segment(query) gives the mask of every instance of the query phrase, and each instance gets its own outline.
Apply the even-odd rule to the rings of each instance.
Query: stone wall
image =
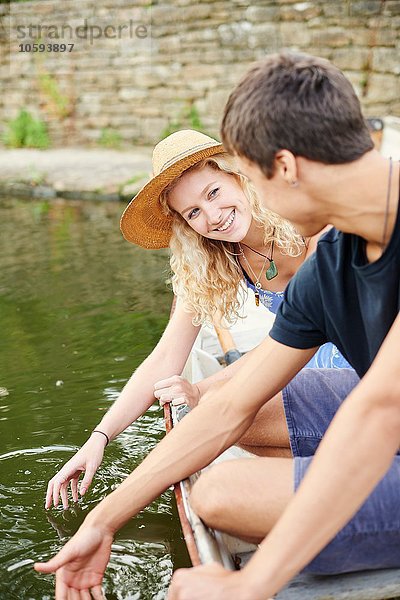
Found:
[[[169,0],[38,0],[0,5],[2,20],[0,79],[0,116],[1,130],[24,107],[47,122],[53,145],[61,145],[122,142],[128,144],[152,143],[173,127],[194,126],[217,136],[220,116],[228,94],[251,63],[269,52],[284,48],[305,51],[329,58],[349,76],[359,95],[367,115],[400,115],[400,0],[322,0],[298,2],[291,0],[260,0],[251,2],[242,0]],[[19,44],[35,43],[53,44],[51,52],[19,52]],[[54,43],[68,46],[65,52],[55,51]],[[70,53],[68,45],[74,43]]]

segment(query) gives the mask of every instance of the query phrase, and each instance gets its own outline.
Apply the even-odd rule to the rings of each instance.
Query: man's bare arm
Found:
[[[302,350],[286,347],[268,337],[251,355],[240,370],[205,402],[196,407],[167,437],[163,439],[137,469],[109,496],[92,511],[90,517],[103,525],[107,524],[114,532],[132,516],[136,514],[169,486],[208,464],[228,447],[236,442],[247,429],[263,403],[279,392],[307,362],[316,350]],[[270,364],[274,364],[274,370],[265,368]]]
[[[273,595],[308,563],[334,536],[356,512],[388,469],[400,443],[400,362],[397,354],[400,344],[400,316],[398,316],[370,369],[360,383],[348,397],[335,417],[319,448],[306,476],[296,495],[277,524],[262,544],[259,550],[242,573],[253,588],[255,599]]]

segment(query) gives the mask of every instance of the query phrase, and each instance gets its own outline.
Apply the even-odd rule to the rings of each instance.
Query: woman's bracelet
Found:
[[[107,434],[100,430],[93,430],[92,433],[99,433],[103,435],[103,437],[104,435],[107,441],[106,442],[106,447],[110,442],[110,440]]]

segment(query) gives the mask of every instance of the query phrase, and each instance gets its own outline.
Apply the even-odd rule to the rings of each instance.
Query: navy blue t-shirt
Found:
[[[390,242],[380,258],[369,265],[365,251],[365,242],[362,238],[332,229],[320,239],[316,251],[302,266],[286,288],[284,300],[279,309],[270,335],[274,340],[291,347],[305,349],[320,345],[328,341],[333,342],[361,377],[366,373],[400,310],[400,210],[398,209],[395,226]]]

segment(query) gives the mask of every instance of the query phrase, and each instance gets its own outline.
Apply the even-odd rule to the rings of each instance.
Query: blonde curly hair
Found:
[[[183,175],[191,171],[202,169],[206,166],[229,173],[236,178],[249,202],[254,220],[259,223],[264,232],[264,245],[268,244],[274,240],[284,254],[297,257],[304,249],[304,240],[290,223],[261,205],[253,187],[247,178],[239,173],[234,157],[226,153],[220,153],[206,159],[191,167],[169,185],[160,196],[160,202],[166,214],[173,216],[172,233],[170,244],[171,255],[170,262],[172,273],[170,280],[175,295],[182,300],[186,310],[194,315],[193,324],[198,325],[206,322],[211,323],[216,315],[223,316],[228,324],[234,323],[240,316],[240,309],[246,296],[246,288],[242,285],[243,273],[237,259],[237,248],[235,244],[206,238],[194,231],[181,215],[168,206],[169,195]]]

